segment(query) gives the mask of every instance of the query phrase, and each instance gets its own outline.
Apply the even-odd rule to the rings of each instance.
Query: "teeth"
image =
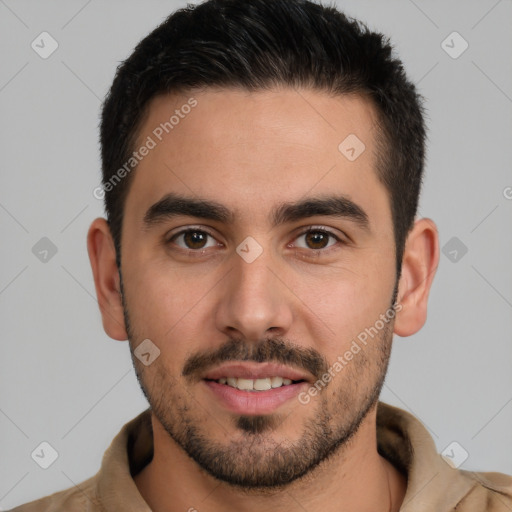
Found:
[[[258,379],[254,380],[253,389],[259,391],[268,390],[272,388],[271,383],[271,379],[269,378],[260,378],[262,379]]]
[[[272,377],[271,380],[271,384],[272,388],[276,388],[282,386],[283,384],[283,378],[281,377]]]
[[[253,390],[254,388],[254,381],[249,379],[238,378],[237,381],[237,388],[241,390]]]
[[[290,385],[293,381],[290,379],[284,378],[277,376],[269,378],[250,379],[230,377],[217,379],[217,382],[221,384],[226,384],[232,387],[234,387],[240,390],[257,391],[264,391],[280,387],[284,385]]]

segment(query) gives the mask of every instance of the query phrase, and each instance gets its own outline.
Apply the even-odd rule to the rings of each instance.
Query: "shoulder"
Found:
[[[96,475],[75,486],[55,493],[51,495],[32,501],[14,508],[7,512],[73,512],[77,511],[84,512],[105,512],[98,499],[96,493]]]
[[[460,473],[474,482],[474,484],[470,491],[462,498],[455,508],[457,511],[464,512],[482,511],[491,512],[510,512],[512,509],[512,476],[503,473],[495,472],[474,472],[460,469]]]

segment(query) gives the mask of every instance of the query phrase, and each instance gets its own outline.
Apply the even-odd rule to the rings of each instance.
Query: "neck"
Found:
[[[362,512],[398,512],[406,490],[406,478],[388,461],[377,452],[375,408],[367,416],[352,439],[328,459],[300,479],[279,490],[241,490],[214,478],[201,469],[168,435],[156,418],[152,416],[154,443],[154,459],[134,479],[140,493],[154,512],[194,511],[225,512],[266,512],[270,509],[281,508],[291,512],[321,512],[357,511]]]

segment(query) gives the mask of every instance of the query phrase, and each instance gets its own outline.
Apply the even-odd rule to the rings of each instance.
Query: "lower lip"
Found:
[[[307,382],[301,382],[279,387],[264,391],[243,391],[225,384],[221,384],[215,381],[204,380],[204,382],[213,393],[227,409],[238,414],[253,415],[267,414],[271,413],[284,403],[296,397],[302,389],[308,386]]]

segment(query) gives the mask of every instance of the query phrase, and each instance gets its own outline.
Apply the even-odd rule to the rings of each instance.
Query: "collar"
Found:
[[[400,512],[424,512],[435,510],[439,512],[452,510],[456,505],[477,483],[463,472],[453,468],[438,453],[433,439],[423,424],[411,414],[403,410],[379,401],[377,409],[377,444],[379,453],[407,476],[407,489]],[[152,512],[138,491],[132,478],[153,458],[153,441],[150,409],[146,409],[123,427],[103,456],[102,464],[96,478],[96,491],[99,502],[107,510],[116,510],[119,504],[119,497],[123,496],[124,512]]]
[[[478,485],[476,481],[468,477],[465,473],[454,468],[438,453],[433,439],[424,425],[416,418],[408,412],[380,401],[377,410],[377,443],[379,453],[393,464],[403,473],[407,475],[407,490],[400,511],[404,512],[451,511],[472,488]]]

